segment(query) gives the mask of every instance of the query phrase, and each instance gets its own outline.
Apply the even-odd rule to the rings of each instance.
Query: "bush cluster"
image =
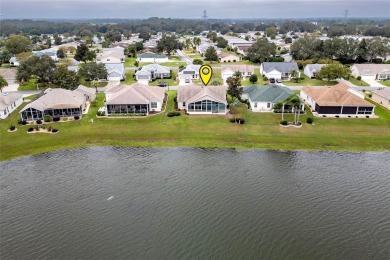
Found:
[[[58,129],[53,128],[51,131],[54,133],[58,132]]]
[[[308,124],[312,124],[314,120],[313,119],[312,117],[307,117],[306,121]]]
[[[245,119],[243,118],[232,118],[228,120],[232,123],[244,124],[245,123]]]
[[[60,121],[60,117],[55,117],[54,116],[53,121],[56,122]]]
[[[28,129],[28,132],[32,132],[34,129],[35,128],[31,127]]]
[[[285,120],[284,120],[279,123],[282,125],[288,125],[288,122]]]
[[[105,116],[105,111],[98,111],[97,114],[97,116]]]
[[[27,121],[23,120],[19,120],[18,123],[18,124],[25,125],[27,124]]]
[[[36,123],[38,124],[42,124],[42,120],[37,120]]]
[[[13,125],[11,125],[9,129],[9,130],[13,131],[17,128]]]
[[[49,115],[45,115],[44,118],[44,122],[52,122],[53,120],[53,118]]]
[[[74,116],[74,120],[79,120],[81,118],[78,116]]]
[[[166,115],[169,117],[180,116],[181,113],[177,111],[172,111],[174,112],[170,112]]]

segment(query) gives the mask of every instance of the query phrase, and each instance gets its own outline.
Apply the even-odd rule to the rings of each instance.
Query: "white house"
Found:
[[[234,75],[235,72],[240,72],[242,77],[250,77],[253,73],[254,75],[254,66],[252,65],[221,65],[221,76],[225,85],[226,83],[227,78],[228,78]]]
[[[290,95],[294,93],[291,89],[277,85],[267,85],[265,86],[251,86],[243,88],[242,99],[248,100],[250,104],[250,109],[254,112],[269,112],[273,111],[273,108],[276,103],[285,101]]]
[[[304,74],[310,78],[315,78],[317,73],[319,73],[319,72],[323,66],[327,65],[325,64],[307,64],[304,68]]]
[[[20,65],[20,61],[14,56],[15,57],[11,57],[9,61],[10,65],[13,66],[18,67]]]
[[[179,86],[177,100],[179,109],[184,110],[189,114],[206,115],[225,115],[228,111],[226,97],[226,88],[222,86],[203,87],[194,85],[192,86]]]
[[[151,52],[147,52],[147,53],[138,54],[137,57],[137,61],[140,62],[144,62],[159,63],[168,62],[168,57],[164,55],[156,54]]]
[[[390,64],[354,64],[351,68],[352,74],[355,78],[356,77],[360,76],[363,80],[383,80],[390,79]]]
[[[148,115],[151,113],[161,112],[163,104],[165,97],[165,91],[163,88],[153,87],[137,83],[130,86],[120,85],[113,87],[109,89],[105,92],[106,96],[106,107],[107,115],[120,114],[139,114]]]
[[[300,77],[300,74],[298,66],[296,62],[263,62],[260,67],[260,74],[264,75],[269,79],[273,78],[275,79],[279,79],[283,80],[292,78],[291,77],[291,73],[294,69],[297,73],[296,77]]]
[[[195,65],[191,64],[193,65],[188,65],[184,68],[180,70],[178,74],[179,84],[182,85],[188,84],[192,83],[192,80],[198,80],[200,79],[199,72],[201,65]]]
[[[167,67],[156,64],[150,64],[140,68],[135,74],[136,80],[140,83],[147,85],[150,82],[154,80],[159,79],[167,78],[171,77],[170,69]]]
[[[7,92],[4,92],[0,93],[0,119],[4,119],[7,117],[20,106],[23,102],[23,95],[16,92],[12,92],[8,93]]]
[[[40,57],[46,55],[44,56],[48,56],[54,61],[56,62],[60,59],[57,57],[57,53],[58,49],[52,48],[53,49],[49,49],[38,51],[33,51],[33,54],[36,56]]]
[[[107,72],[107,80],[110,81],[120,81],[125,80],[126,76],[125,75],[125,71],[124,64],[122,63],[112,64],[114,63],[107,63],[105,65]]]

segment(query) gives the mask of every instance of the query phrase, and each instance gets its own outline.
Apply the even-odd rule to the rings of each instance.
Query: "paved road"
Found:
[[[192,61],[185,53],[178,49],[179,50],[176,50],[178,56],[185,62],[189,65],[193,64],[192,63]]]

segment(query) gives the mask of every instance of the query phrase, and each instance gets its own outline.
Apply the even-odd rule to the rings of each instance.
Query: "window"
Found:
[[[254,108],[257,108],[257,103],[254,103]]]
[[[157,108],[157,102],[151,102],[151,108]]]
[[[267,103],[267,108],[270,108],[271,107],[271,103]]]
[[[183,106],[186,106],[186,104],[187,103],[183,102]]]

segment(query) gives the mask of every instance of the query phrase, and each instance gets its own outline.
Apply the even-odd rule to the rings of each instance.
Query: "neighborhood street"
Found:
[[[183,52],[181,50],[177,49],[176,51],[178,56],[185,62],[189,65],[192,64],[192,60]]]

